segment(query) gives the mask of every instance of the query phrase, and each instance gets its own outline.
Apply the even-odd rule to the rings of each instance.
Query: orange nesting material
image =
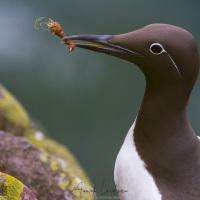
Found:
[[[60,37],[61,38],[66,37],[66,35],[59,23],[54,21],[50,18],[49,19],[45,17],[42,17],[38,18],[35,22],[35,28],[38,29],[38,24],[45,30],[51,31],[54,34]],[[70,52],[74,50],[75,48],[75,43],[69,40],[65,40],[65,44],[69,45],[69,48]]]

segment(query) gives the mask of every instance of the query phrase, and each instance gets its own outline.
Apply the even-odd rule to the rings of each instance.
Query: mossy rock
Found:
[[[80,200],[92,200],[94,197],[92,192],[78,192],[74,189],[81,185],[82,190],[88,191],[92,191],[92,184],[84,171],[74,156],[67,148],[55,141],[47,137],[39,130],[31,126],[30,119],[26,111],[20,103],[2,86],[0,86],[0,130],[2,130],[0,133],[0,171],[5,172],[17,178],[30,188],[35,194],[38,199],[43,200],[65,200],[69,199]]]
[[[30,126],[30,120],[28,115],[26,111],[23,107],[17,100],[14,96],[12,96],[10,92],[7,90],[1,85],[0,86],[0,130],[4,130],[8,132],[12,133],[16,135],[23,135],[24,131]]]
[[[0,200],[37,200],[35,196],[31,190],[18,180],[14,177],[0,172]]]

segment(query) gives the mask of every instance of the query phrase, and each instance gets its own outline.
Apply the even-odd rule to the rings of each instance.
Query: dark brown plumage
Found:
[[[165,24],[151,24],[139,30],[115,36],[109,35],[102,36],[86,35],[71,36],[66,38],[72,40],[81,40],[91,42],[89,43],[76,43],[76,46],[87,49],[112,55],[129,61],[135,64],[141,69],[145,76],[146,80],[146,91],[139,111],[134,130],[133,140],[137,151],[140,157],[144,162],[148,171],[152,176],[161,194],[163,200],[200,200],[200,142],[192,128],[188,119],[187,110],[188,100],[197,77],[199,69],[199,55],[196,43],[192,35],[182,28]]]

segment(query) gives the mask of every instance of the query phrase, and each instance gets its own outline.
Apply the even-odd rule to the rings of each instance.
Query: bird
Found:
[[[91,34],[66,36],[63,40],[74,40],[76,46],[82,48],[114,56],[130,62],[138,66],[144,75],[146,82],[146,86],[144,96],[136,118],[128,132],[116,159],[114,170],[114,178],[120,199],[127,200],[200,200],[200,140],[190,124],[187,110],[189,98],[198,75],[200,61],[197,44],[193,35],[183,28],[174,25],[154,23],[134,31],[122,34],[114,35],[95,35]]]

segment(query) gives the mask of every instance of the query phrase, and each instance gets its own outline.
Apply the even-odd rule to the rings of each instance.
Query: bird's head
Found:
[[[176,26],[164,24],[151,24],[141,29],[128,33],[116,35],[77,35],[66,37],[64,39],[76,40],[80,40],[85,42],[75,42],[76,46],[87,49],[112,55],[129,61],[137,65],[141,69],[145,76],[147,81],[147,85],[151,85],[157,88],[161,87],[176,88],[178,89],[188,87],[188,90],[191,90],[198,74],[199,66],[199,56],[196,43],[192,35],[188,31]]]

